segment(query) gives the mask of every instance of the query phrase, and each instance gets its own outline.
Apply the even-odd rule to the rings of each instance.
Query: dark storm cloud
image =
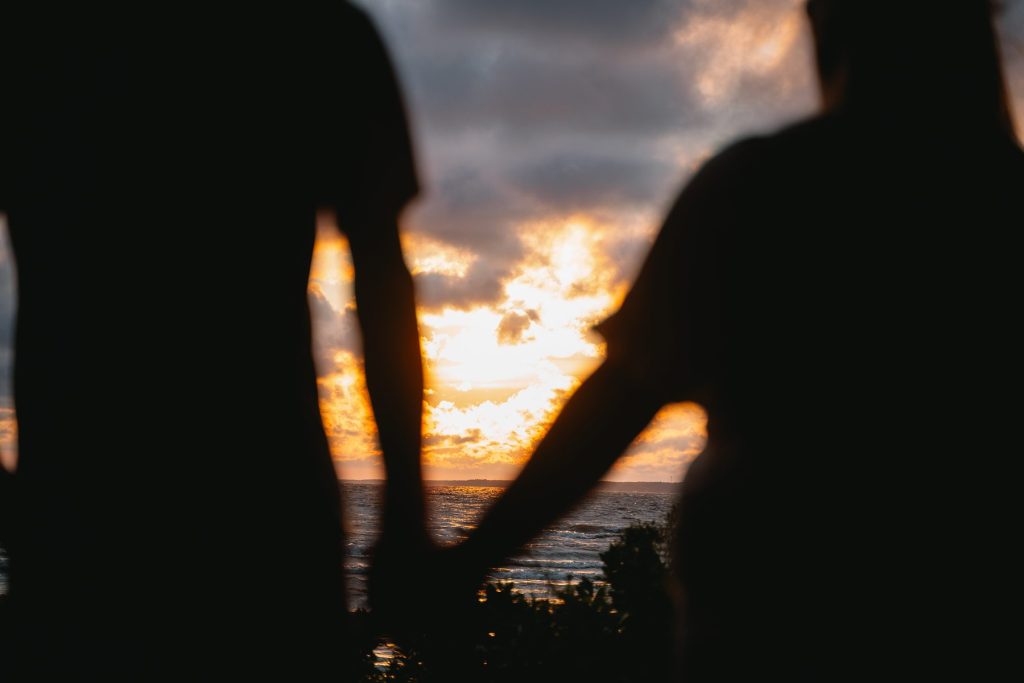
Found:
[[[502,284],[522,255],[522,248],[515,227],[520,222],[536,218],[540,213],[537,208],[517,197],[516,191],[492,171],[487,173],[453,164],[443,170],[444,174],[431,190],[429,201],[422,203],[410,218],[409,225],[418,231],[437,239],[470,251],[478,257],[462,278],[435,273],[416,275],[417,299],[420,305],[433,309],[449,306],[464,309],[477,305],[496,303],[503,295]]]
[[[461,308],[500,300],[502,286],[523,254],[516,227],[527,222],[578,212],[598,214],[614,222],[618,215],[660,211],[681,180],[680,158],[666,150],[666,142],[712,124],[693,77],[705,56],[679,48],[674,34],[697,14],[733,15],[756,3],[700,0],[557,0],[425,0],[414,2],[378,0],[365,3],[389,42],[404,85],[419,145],[426,192],[407,223],[411,228],[477,254],[479,258],[464,279],[434,274],[418,277],[418,293],[427,307],[455,306]],[[618,250],[636,260],[644,246]],[[792,0],[763,0],[758,6],[791,4]],[[622,273],[631,274],[634,268],[625,263]]]
[[[505,260],[518,258],[520,246],[513,230],[514,224],[532,217],[534,212],[516,200],[515,190],[502,180],[497,168],[487,168],[486,162],[481,162],[474,168],[453,163],[447,164],[431,187],[428,200],[418,206],[413,218],[417,229],[442,240],[493,257],[506,256]]]
[[[14,259],[7,244],[6,224],[0,214],[0,407],[8,407],[13,405],[13,389],[12,384],[13,366],[14,320],[16,304]]]
[[[436,275],[421,278],[421,290],[433,306],[493,301],[502,294],[497,283],[511,272],[522,253],[515,229],[524,222],[575,212],[598,214],[608,223],[639,215],[658,216],[702,158],[734,139],[752,132],[768,131],[813,110],[817,97],[811,64],[807,25],[799,24],[800,39],[768,67],[764,41],[801,18],[802,0],[362,0],[387,39],[404,86],[418,145],[425,190],[421,204],[410,215],[409,227],[479,255],[479,261],[465,281]],[[1006,1],[1002,22],[1009,79],[1014,83],[1020,108],[1024,106],[1024,1]],[[634,242],[608,245],[626,277],[634,272],[647,245]]]
[[[674,184],[678,169],[674,166],[653,158],[607,155],[597,155],[579,151],[565,151],[513,168],[510,175],[524,190],[552,209],[571,210],[613,206],[630,206],[658,202]]]
[[[0,253],[0,348],[7,348],[13,345],[14,319],[16,300],[15,290],[13,259],[8,255]],[[0,220],[0,230],[3,230],[3,222]]]
[[[321,375],[329,374],[335,367],[334,356],[338,351],[360,352],[360,338],[358,332],[355,311],[350,309],[337,311],[318,288],[312,287],[309,293],[310,313],[314,331],[314,353],[318,369]]]
[[[7,408],[13,406],[13,387],[12,380],[14,356],[13,350],[10,346],[0,347],[0,408]]]
[[[416,66],[415,93],[419,113],[432,131],[464,130],[467,126],[480,127],[500,133],[505,139],[524,140],[551,133],[623,135],[632,133],[653,134],[695,122],[700,109],[690,83],[680,75],[680,65],[665,57],[618,61],[556,57],[517,46],[505,49],[480,60],[466,60],[464,55],[437,55]]]
[[[482,257],[472,265],[464,277],[456,277],[435,273],[418,274],[415,279],[418,304],[429,309],[449,308],[466,309],[482,304],[496,303],[502,297],[502,283],[511,264],[495,264]]]
[[[503,32],[526,32],[543,38],[566,37],[581,41],[594,41],[605,45],[626,42],[651,42],[663,39],[673,27],[689,3],[670,0],[433,0],[428,4],[433,8],[436,20],[461,29],[491,30]]]

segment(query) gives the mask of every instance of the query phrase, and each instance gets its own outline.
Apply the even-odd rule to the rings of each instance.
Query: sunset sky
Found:
[[[589,329],[617,308],[658,228],[660,218],[682,184],[715,149],[745,133],[764,132],[813,111],[816,101],[808,37],[799,0],[362,0],[388,43],[406,94],[423,193],[403,217],[406,258],[416,278],[427,380],[424,457],[428,479],[507,478],[513,476],[571,393],[603,357],[603,341]],[[310,285],[324,422],[343,478],[376,478],[383,475],[362,376],[351,289],[352,271],[345,241],[325,219],[320,229]],[[704,414],[699,407],[687,404],[667,408],[613,471],[612,480],[678,481],[703,442]],[[14,415],[10,394],[12,258],[0,248],[0,370],[0,436],[9,458],[14,437]],[[1008,2],[1001,23],[1008,75],[1014,93],[1019,131],[1024,128],[1024,1]]]

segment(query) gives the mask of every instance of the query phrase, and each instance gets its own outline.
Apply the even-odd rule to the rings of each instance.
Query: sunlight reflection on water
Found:
[[[662,521],[676,498],[670,486],[663,492],[635,492],[599,491],[575,511],[527,546],[523,553],[492,572],[491,580],[513,581],[518,591],[531,595],[549,595],[553,587],[565,587],[571,578],[588,578],[599,580],[602,573],[600,555],[624,528],[635,522]],[[365,579],[376,529],[380,490],[378,484],[344,483],[343,490],[348,527],[346,568],[349,576],[350,602],[352,607],[365,606],[366,594]],[[430,531],[439,542],[450,543],[463,538],[475,525],[480,515],[502,492],[500,487],[464,486],[430,486],[428,490],[428,505],[431,520]]]

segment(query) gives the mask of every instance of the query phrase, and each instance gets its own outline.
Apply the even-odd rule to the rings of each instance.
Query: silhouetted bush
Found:
[[[452,629],[452,622],[439,614],[436,629],[404,639],[401,648],[392,646],[388,666],[374,666],[373,647],[383,644],[363,634],[368,646],[363,658],[366,682],[388,681],[426,683],[461,680],[485,683],[566,681],[622,683],[671,680],[673,609],[668,587],[670,573],[668,543],[673,512],[662,524],[648,523],[630,525],[602,555],[604,583],[598,584],[586,578],[570,582],[566,588],[552,590],[551,598],[533,598],[515,592],[511,583],[486,584],[479,603]],[[371,622],[361,613],[362,629],[372,629]]]

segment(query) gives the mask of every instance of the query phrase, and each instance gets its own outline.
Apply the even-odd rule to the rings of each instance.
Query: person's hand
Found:
[[[376,548],[370,576],[370,602],[378,628],[399,643],[419,642],[427,633],[457,633],[472,629],[473,611],[477,604],[477,592],[484,573],[467,559],[463,546],[438,547],[427,539],[399,539],[383,535]]]
[[[420,569],[435,552],[436,548],[426,533],[396,533],[384,529],[372,550],[372,562],[368,580],[370,607],[381,623],[386,624],[402,615],[416,599],[416,593],[419,589]]]

